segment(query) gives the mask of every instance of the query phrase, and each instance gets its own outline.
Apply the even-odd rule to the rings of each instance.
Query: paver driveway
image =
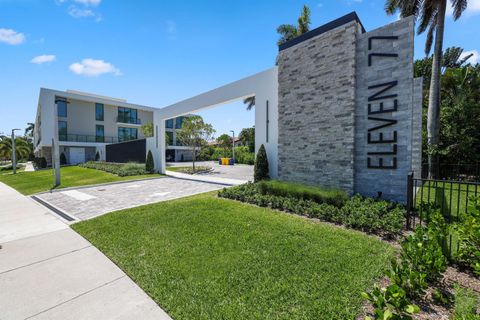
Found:
[[[56,190],[52,192],[37,195],[36,197],[43,201],[68,214],[79,220],[84,220],[113,211],[187,196],[191,195],[220,189],[226,186],[222,184],[174,178],[170,177],[163,177],[163,178],[107,185],[103,185],[64,190]]]

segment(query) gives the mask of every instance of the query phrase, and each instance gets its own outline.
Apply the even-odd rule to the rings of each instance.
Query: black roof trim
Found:
[[[362,29],[362,32],[365,32],[365,29],[358,16],[355,11],[347,14],[337,19],[327,23],[319,27],[301,35],[278,46],[280,51],[284,50],[304,41],[321,34],[348,23],[352,21],[355,21],[359,23]]]

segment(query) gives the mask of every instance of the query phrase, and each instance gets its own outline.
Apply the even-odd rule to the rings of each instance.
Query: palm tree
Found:
[[[308,6],[304,5],[302,9],[301,13],[297,21],[297,26],[290,24],[284,24],[280,25],[277,29],[277,33],[279,33],[281,37],[277,42],[278,46],[292,39],[309,31],[309,27],[311,22],[310,17],[310,10]],[[247,110],[250,111],[255,105],[255,96],[244,98],[243,103],[247,105]]]
[[[27,128],[26,126],[24,135],[27,136],[31,137],[33,136],[35,124],[33,123],[27,123]]]
[[[440,82],[442,58],[442,51],[444,31],[444,26],[447,0],[386,0],[385,10],[388,14],[392,15],[399,11],[402,18],[413,15],[421,20],[417,32],[419,35],[428,29],[425,46],[425,53],[428,55],[431,50],[432,44],[434,45],[432,64],[432,74],[430,82],[429,99],[427,121],[427,131],[428,157],[429,177],[435,177],[435,172],[434,167],[437,157],[434,153],[439,142],[440,110],[441,94]],[[452,0],[453,12],[454,21],[458,19],[466,8],[468,0]]]
[[[16,154],[18,159],[26,159],[30,153],[30,147],[27,141],[22,138],[18,137],[15,140],[15,146]],[[5,136],[0,136],[0,155],[1,157],[10,159],[12,154],[12,138]]]

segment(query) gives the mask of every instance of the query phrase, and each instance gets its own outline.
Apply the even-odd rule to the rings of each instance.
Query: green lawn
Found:
[[[102,171],[92,169],[82,168],[77,166],[61,167],[61,185],[57,188],[62,188],[95,184],[131,180],[153,177],[158,177],[161,176],[157,174],[147,175],[131,176],[121,177]],[[0,181],[10,186],[23,194],[27,195],[50,190],[53,184],[53,171],[48,169],[31,172],[20,172],[15,175],[11,174],[11,172],[0,174]]]
[[[90,220],[75,224],[71,226],[107,255],[175,319],[348,319],[357,314],[362,303],[360,293],[373,285],[382,274],[394,251],[390,245],[361,233],[309,220],[296,216],[216,197],[210,193],[115,212]]]

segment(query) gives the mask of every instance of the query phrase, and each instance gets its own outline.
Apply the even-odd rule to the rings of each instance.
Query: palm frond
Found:
[[[248,111],[252,109],[255,105],[255,96],[250,97],[246,98],[243,101],[243,103],[247,105],[247,109]]]
[[[467,8],[468,2],[467,0],[452,0],[453,14],[454,21],[455,20],[457,20]]]
[[[277,29],[277,33],[281,36],[279,40],[277,42],[278,45],[282,44],[296,37],[297,33],[297,29],[294,25],[288,24],[281,24]]]
[[[427,56],[429,55],[433,43],[434,35],[436,29],[436,25],[437,24],[433,23],[431,24],[430,25],[429,30],[428,30],[426,38],[424,51]]]

